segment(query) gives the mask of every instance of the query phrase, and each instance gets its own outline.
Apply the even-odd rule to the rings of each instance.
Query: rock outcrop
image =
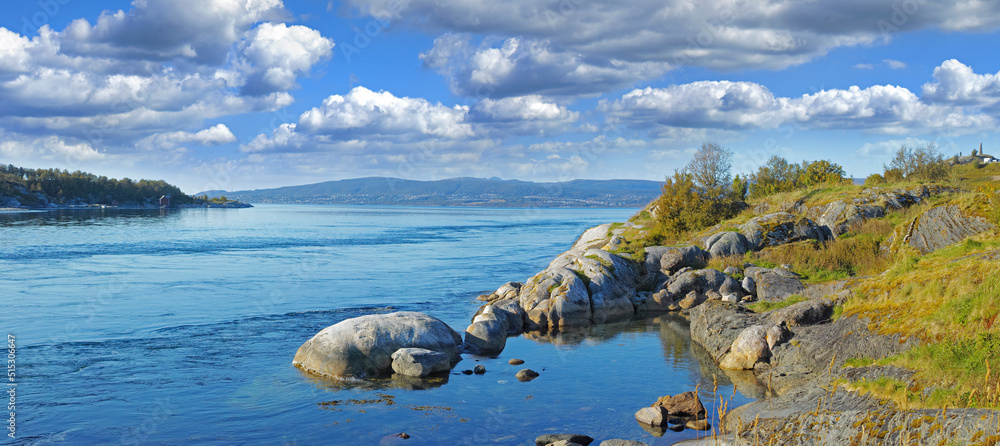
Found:
[[[293,365],[309,373],[321,376],[350,376],[368,378],[384,375],[392,370],[393,353],[402,348],[421,348],[445,354],[450,364],[454,365],[460,360],[459,349],[462,340],[460,335],[443,322],[426,314],[415,312],[398,312],[387,314],[368,315],[345,320],[322,330],[302,345],[294,356]]]
[[[904,246],[912,247],[922,254],[926,254],[962,241],[966,238],[997,227],[984,218],[966,214],[956,205],[942,205],[930,209],[914,219],[905,227],[899,229],[884,242],[883,248],[896,252]]]
[[[751,251],[752,247],[746,236],[739,232],[725,231],[713,235],[705,240],[705,248],[709,253],[712,258],[724,257],[738,255],[743,255],[747,252]]]
[[[750,247],[754,250],[758,250],[768,247],[809,239],[823,241],[827,238],[823,230],[810,219],[794,215],[790,213],[774,213],[751,219],[739,227],[740,231],[746,238]]]

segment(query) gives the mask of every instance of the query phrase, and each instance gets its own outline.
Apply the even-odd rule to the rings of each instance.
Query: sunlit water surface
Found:
[[[723,397],[732,407],[750,400],[698,348],[691,347],[685,320],[674,316],[599,327],[554,338],[512,337],[499,359],[467,356],[445,381],[416,383],[390,380],[375,383],[345,384],[313,379],[291,366],[291,358],[302,343],[324,327],[360,315],[405,310],[428,312],[462,332],[479,303],[474,298],[510,280],[524,281],[570,245],[584,229],[601,223],[626,220],[635,209],[509,209],[275,205],[260,205],[251,209],[193,209],[174,211],[70,211],[36,214],[0,214],[0,327],[17,339],[17,444],[386,444],[431,445],[533,444],[537,434],[580,432],[598,439],[625,438],[661,445],[696,436],[694,431],[649,433],[634,421],[633,412],[662,396],[699,388],[709,410]],[[526,366],[542,373],[534,382],[519,382],[513,375]],[[485,375],[461,375],[478,363],[488,368]],[[508,358],[524,358],[525,366],[509,366]],[[412,436],[406,442],[392,435],[402,431]]]

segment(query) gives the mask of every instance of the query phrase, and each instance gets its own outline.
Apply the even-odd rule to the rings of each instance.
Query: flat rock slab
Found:
[[[544,446],[563,441],[579,444],[583,446],[587,446],[595,440],[589,436],[578,434],[547,434],[539,436],[535,440],[536,446]]]

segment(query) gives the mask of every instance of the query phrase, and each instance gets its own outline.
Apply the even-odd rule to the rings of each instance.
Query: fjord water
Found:
[[[262,205],[249,209],[194,209],[163,211],[73,211],[0,215],[0,328],[17,337],[17,444],[398,444],[394,433],[407,432],[406,445],[489,444],[531,444],[539,434],[577,432],[600,439],[628,438],[662,445],[697,435],[690,431],[654,437],[635,422],[632,413],[662,396],[699,388],[710,413],[719,395],[735,405],[749,401],[689,340],[684,319],[668,317],[597,327],[556,337],[523,336],[511,339],[500,358],[466,357],[444,381],[415,383],[392,379],[373,383],[334,382],[311,378],[290,365],[296,349],[320,329],[350,317],[403,310],[420,311],[436,316],[461,332],[479,304],[474,298],[510,280],[524,281],[570,245],[584,229],[597,224],[628,219],[635,209],[514,209],[277,205]],[[538,379],[522,384],[513,375],[526,366],[542,373]],[[486,375],[464,375],[458,372],[485,364]],[[524,358],[525,366],[509,366],[508,358]],[[720,383],[715,397],[712,377]]]

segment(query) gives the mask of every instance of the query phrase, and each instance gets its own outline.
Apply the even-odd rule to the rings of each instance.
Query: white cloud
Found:
[[[248,33],[241,51],[251,65],[249,78],[243,90],[251,94],[268,93],[292,89],[299,74],[310,71],[311,67],[320,61],[329,58],[334,45],[332,41],[321,36],[318,31],[299,25],[289,27],[284,24],[263,23]]]
[[[865,143],[856,153],[862,157],[884,161],[888,161],[899,148],[904,145],[910,148],[924,147],[933,142],[919,138],[909,137],[904,139],[895,139]]]
[[[484,42],[478,47],[472,47],[469,36],[447,34],[436,39],[432,49],[420,55],[426,66],[433,68],[446,77],[454,93],[474,97],[503,97],[539,94],[554,96],[590,95],[630,86],[637,81],[661,76],[672,67],[667,62],[630,62],[615,58],[603,59],[588,59],[575,52],[562,50],[552,46],[548,40],[537,40],[512,37],[494,45]]]
[[[677,66],[701,66],[716,70],[780,69],[814,60],[837,48],[891,41],[894,33],[931,29],[968,32],[985,32],[1000,29],[1000,4],[980,1],[921,0],[916,2],[853,0],[821,2],[718,0],[692,2],[641,0],[628,2],[515,0],[504,2],[441,0],[348,0],[348,4],[371,16],[382,17],[390,11],[393,25],[443,34],[423,57],[426,64],[447,76],[455,93],[468,96],[576,95],[610,91],[628,86],[635,81],[660,78],[665,71]],[[480,43],[471,43],[468,35],[485,36]]]
[[[469,108],[460,106],[448,107],[441,104],[434,104],[422,98],[397,97],[386,91],[375,92],[363,87],[356,87],[345,95],[332,95],[324,100],[322,106],[310,109],[300,116],[297,130],[306,133],[327,135],[337,139],[353,139],[361,137],[386,138],[409,138],[413,135],[430,136],[451,139],[470,137],[473,133],[470,125],[464,122]]]
[[[854,66],[855,69],[860,69],[869,70],[874,69],[874,65],[866,63],[859,63]]]
[[[922,97],[929,101],[951,103],[991,108],[995,107],[1000,100],[1000,73],[979,75],[974,72],[972,68],[954,59],[944,62],[933,71],[933,77],[936,82],[924,84],[922,88]]]
[[[277,110],[291,104],[294,98],[287,91],[297,87],[295,80],[329,57],[334,43],[306,26],[269,22],[289,17],[280,0],[136,0],[129,11],[106,11],[92,24],[83,19],[73,20],[62,32],[43,26],[35,37],[22,36],[3,27],[0,31],[0,129],[42,139],[54,135],[71,146],[84,142],[110,156],[124,155],[137,146],[162,149],[188,144],[217,144],[235,141],[235,136],[225,126],[206,129],[206,121],[229,115]]]
[[[895,70],[898,69],[902,69],[907,67],[906,63],[901,61],[890,59],[884,59],[883,62],[890,68]]]
[[[190,143],[206,146],[219,145],[235,142],[237,139],[227,126],[223,124],[216,124],[218,125],[194,133],[182,131],[159,133],[144,138],[136,143],[136,147],[149,150],[152,149],[169,149]]]
[[[703,81],[663,88],[636,89],[613,102],[602,102],[600,109],[606,112],[609,120],[658,134],[675,128],[770,129],[789,124],[815,129],[856,129],[889,134],[934,131],[957,133],[979,131],[995,127],[997,119],[976,109],[967,110],[954,104],[926,103],[906,88],[890,85],[827,90],[795,98],[775,97],[765,86],[747,82],[715,82]],[[925,85],[925,92],[938,93],[946,89],[965,91],[972,89],[967,82],[957,82],[944,89]]]

